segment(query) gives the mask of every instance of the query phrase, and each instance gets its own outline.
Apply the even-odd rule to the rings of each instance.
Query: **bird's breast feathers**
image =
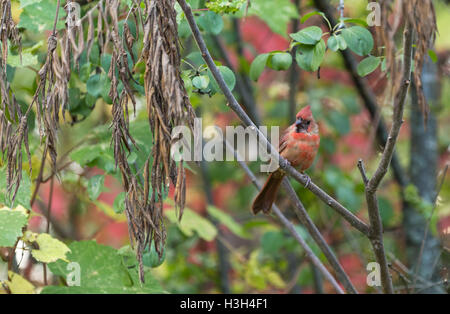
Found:
[[[317,153],[320,141],[320,137],[316,134],[307,133],[299,132],[301,133],[294,132],[286,133],[286,137],[282,140],[284,148],[280,154],[290,162],[293,167],[298,167],[302,172],[311,166]]]

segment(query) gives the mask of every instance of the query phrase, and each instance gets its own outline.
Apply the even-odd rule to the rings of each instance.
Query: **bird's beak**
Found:
[[[297,119],[295,123],[295,124],[297,127],[302,125],[303,121],[303,120],[301,117]]]

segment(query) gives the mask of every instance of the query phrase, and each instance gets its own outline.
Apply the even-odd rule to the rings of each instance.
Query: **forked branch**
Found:
[[[413,33],[410,22],[407,20],[404,32],[403,51],[404,51],[402,84],[397,94],[394,105],[393,111],[393,121],[381,159],[373,176],[369,180],[365,172],[364,165],[360,159],[358,166],[362,175],[364,183],[370,223],[370,231],[369,238],[372,244],[376,259],[380,266],[381,276],[381,281],[384,293],[394,293],[383,243],[383,228],[377,196],[377,191],[382,180],[385,176],[390,165],[400,130],[403,123],[403,116],[404,108],[410,84],[413,44]]]

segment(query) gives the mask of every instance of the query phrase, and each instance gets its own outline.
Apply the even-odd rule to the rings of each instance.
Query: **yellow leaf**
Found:
[[[35,287],[28,281],[18,274],[11,271],[8,272],[8,273],[10,280],[6,282],[6,284],[13,295],[14,294],[33,294],[35,291]]]
[[[57,261],[59,258],[65,261],[69,261],[66,258],[66,253],[70,252],[70,249],[62,242],[50,236],[49,234],[44,233],[37,236],[36,242],[39,246],[39,250],[32,250],[31,255],[37,260],[44,263],[49,263]]]
[[[283,288],[287,285],[285,283],[281,277],[278,273],[270,269],[269,267],[266,267],[262,270],[265,272],[265,276],[269,283],[277,288]]]

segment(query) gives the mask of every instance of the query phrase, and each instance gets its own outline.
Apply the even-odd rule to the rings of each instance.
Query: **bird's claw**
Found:
[[[306,182],[304,186],[305,188],[309,188],[308,187],[311,182],[311,179],[308,175],[304,174],[304,175],[306,178]]]

